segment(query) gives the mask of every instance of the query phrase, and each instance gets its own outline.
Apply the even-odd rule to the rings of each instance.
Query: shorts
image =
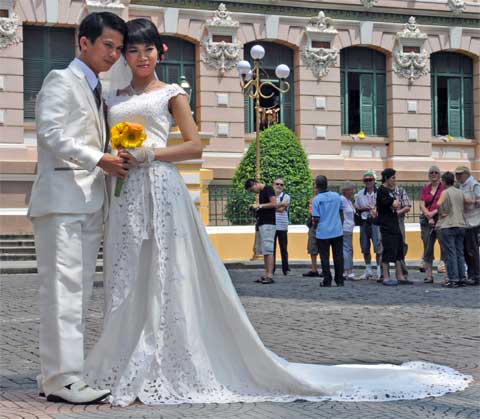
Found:
[[[382,262],[389,263],[394,263],[398,261],[402,261],[405,257],[404,248],[404,243],[403,238],[400,232],[390,232],[387,230],[382,229],[381,233],[383,245]]]
[[[311,255],[316,255],[319,253],[317,244],[316,231],[316,230],[313,226],[309,228],[308,235],[307,249],[307,253]]]
[[[275,241],[276,225],[265,224],[259,226],[256,236],[255,246],[255,250],[257,255],[274,255],[274,245]]]
[[[372,242],[374,251],[376,255],[382,254],[382,249],[380,233],[380,227],[372,223],[364,222],[360,227],[360,242],[361,250],[363,254],[370,254],[370,242]]]

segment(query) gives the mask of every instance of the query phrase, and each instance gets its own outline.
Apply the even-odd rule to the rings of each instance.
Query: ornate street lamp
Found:
[[[261,61],[265,54],[265,50],[262,46],[257,44],[252,47],[250,51],[251,56],[254,61],[253,71],[248,61],[243,60],[238,63],[237,69],[241,77],[241,86],[244,94],[255,101],[256,131],[256,170],[255,179],[260,182],[260,144],[259,140],[260,130],[260,115],[261,109],[260,102],[260,98],[269,99],[275,95],[275,91],[281,93],[287,93],[291,87],[286,80],[291,72],[289,68],[286,64],[281,64],[276,67],[275,73],[280,82],[280,87],[269,81],[261,81],[260,77],[261,65]],[[274,91],[267,94],[261,92],[266,85],[274,89]]]
[[[265,50],[262,46],[257,44],[250,49],[250,54],[254,62],[253,71],[249,62],[244,60],[240,61],[237,65],[237,69],[241,77],[241,86],[244,94],[255,101],[256,133],[256,166],[255,179],[260,182],[260,115],[261,109],[260,102],[260,98],[269,99],[275,95],[275,91],[281,93],[287,93],[291,87],[286,80],[291,72],[289,68],[286,64],[281,64],[276,67],[275,73],[280,82],[280,88],[269,81],[261,81],[260,77],[261,65],[261,61],[265,54]],[[252,260],[257,258],[255,246],[257,232],[255,231]],[[273,92],[265,94],[261,90],[266,86],[273,88]],[[259,195],[257,195],[256,200],[258,205]]]

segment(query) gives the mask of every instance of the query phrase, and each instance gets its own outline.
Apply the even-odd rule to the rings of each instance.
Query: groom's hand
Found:
[[[97,164],[107,175],[114,176],[123,179],[127,178],[128,172],[128,168],[126,162],[121,157],[115,156],[105,153]]]

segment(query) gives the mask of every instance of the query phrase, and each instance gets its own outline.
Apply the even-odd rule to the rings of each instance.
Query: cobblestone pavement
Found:
[[[480,418],[480,370],[479,366],[480,332],[479,320],[480,288],[444,289],[438,283],[432,286],[421,283],[422,277],[418,272],[410,276],[417,282],[414,286],[385,287],[372,281],[350,282],[343,288],[319,288],[317,279],[301,278],[302,270],[296,269],[287,277],[278,277],[277,283],[272,285],[255,284],[251,281],[261,273],[257,270],[231,270],[232,278],[250,318],[266,345],[280,355],[292,361],[329,364],[340,363],[399,363],[411,360],[425,360],[450,366],[475,377],[475,382],[465,391],[433,399],[381,403],[299,402],[282,404],[274,403],[189,405],[148,407],[138,404],[125,408],[112,408],[108,405],[80,406],[47,403],[36,395],[35,376],[39,367],[37,340],[38,328],[38,311],[36,301],[37,275],[21,275],[0,277],[1,293],[0,365],[1,369],[0,418],[108,418],[271,419],[354,418],[374,419],[425,418]],[[101,323],[102,288],[100,281],[95,289],[88,325],[90,346],[98,335]]]

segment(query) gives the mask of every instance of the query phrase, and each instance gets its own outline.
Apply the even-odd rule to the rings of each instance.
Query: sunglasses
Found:
[[[372,178],[366,178],[362,180],[364,181],[362,182],[370,182],[375,180]]]
[[[282,183],[275,183],[276,186],[284,186],[284,184]]]
[[[440,173],[436,171],[431,171],[433,172],[429,172],[429,175],[438,174]]]

